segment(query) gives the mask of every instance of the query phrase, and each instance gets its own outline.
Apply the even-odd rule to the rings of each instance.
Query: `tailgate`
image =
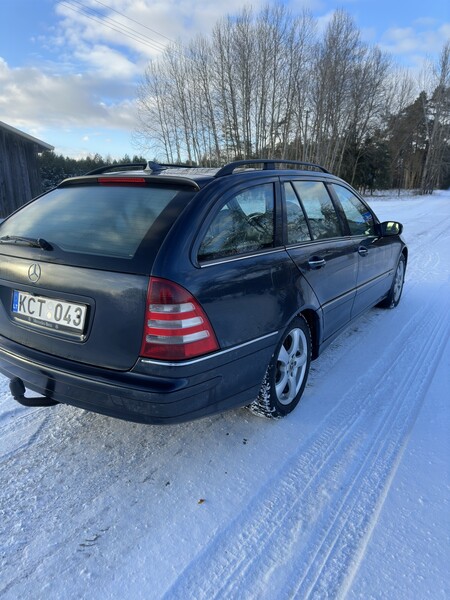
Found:
[[[48,354],[59,356],[82,363],[120,370],[129,370],[137,360],[141,346],[148,280],[148,276],[113,272],[74,266],[32,261],[28,259],[2,256],[0,268],[0,335],[23,345]]]

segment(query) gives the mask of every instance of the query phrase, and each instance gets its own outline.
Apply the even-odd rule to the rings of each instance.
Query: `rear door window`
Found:
[[[274,247],[274,190],[272,182],[251,187],[235,195],[224,204],[215,217],[208,229],[200,247],[198,257],[199,261],[203,261],[232,256]]]
[[[294,181],[293,185],[306,213],[311,233],[314,240],[333,238],[342,236],[342,230],[338,215],[328,192],[325,186],[322,182],[306,181]]]

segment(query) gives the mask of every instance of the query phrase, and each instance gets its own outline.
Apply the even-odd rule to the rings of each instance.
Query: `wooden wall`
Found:
[[[35,196],[42,192],[41,181],[37,160],[37,155],[39,148],[37,144],[0,127],[0,218],[5,217],[17,208]]]

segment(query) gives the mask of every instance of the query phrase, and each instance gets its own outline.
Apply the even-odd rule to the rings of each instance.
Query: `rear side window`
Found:
[[[221,209],[217,214],[209,227],[200,247],[198,257],[199,261],[211,260],[274,247],[274,192],[272,183],[267,183],[249,188],[232,197]]]
[[[332,185],[333,188],[340,202],[348,223],[350,229],[351,235],[365,235],[370,236],[375,235],[375,227],[372,213],[368,209],[361,201],[358,197],[349,190],[339,185]]]
[[[338,216],[325,186],[322,182],[296,181],[293,184],[296,192],[300,199],[306,213],[312,235],[314,240],[338,237],[342,236],[341,228]]]
[[[174,198],[180,193],[180,189],[149,185],[133,186],[125,186],[79,185],[55,189],[25,207],[2,224],[1,236],[21,236],[35,238],[42,238],[68,252],[126,259],[131,259],[149,231]]]

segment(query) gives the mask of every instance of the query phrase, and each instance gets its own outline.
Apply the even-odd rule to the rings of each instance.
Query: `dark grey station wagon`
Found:
[[[181,422],[242,405],[270,418],[286,415],[297,405],[305,387],[310,363],[353,319],[374,305],[393,307],[400,301],[408,255],[398,222],[380,222],[371,209],[349,185],[317,165],[289,161],[257,160],[234,162],[218,170],[181,168],[153,163],[99,169],[87,175],[66,180],[51,191],[31,201],[0,223],[0,371],[9,378],[12,395],[24,405],[66,404],[128,420],[149,423]],[[27,388],[41,396],[24,396]]]

